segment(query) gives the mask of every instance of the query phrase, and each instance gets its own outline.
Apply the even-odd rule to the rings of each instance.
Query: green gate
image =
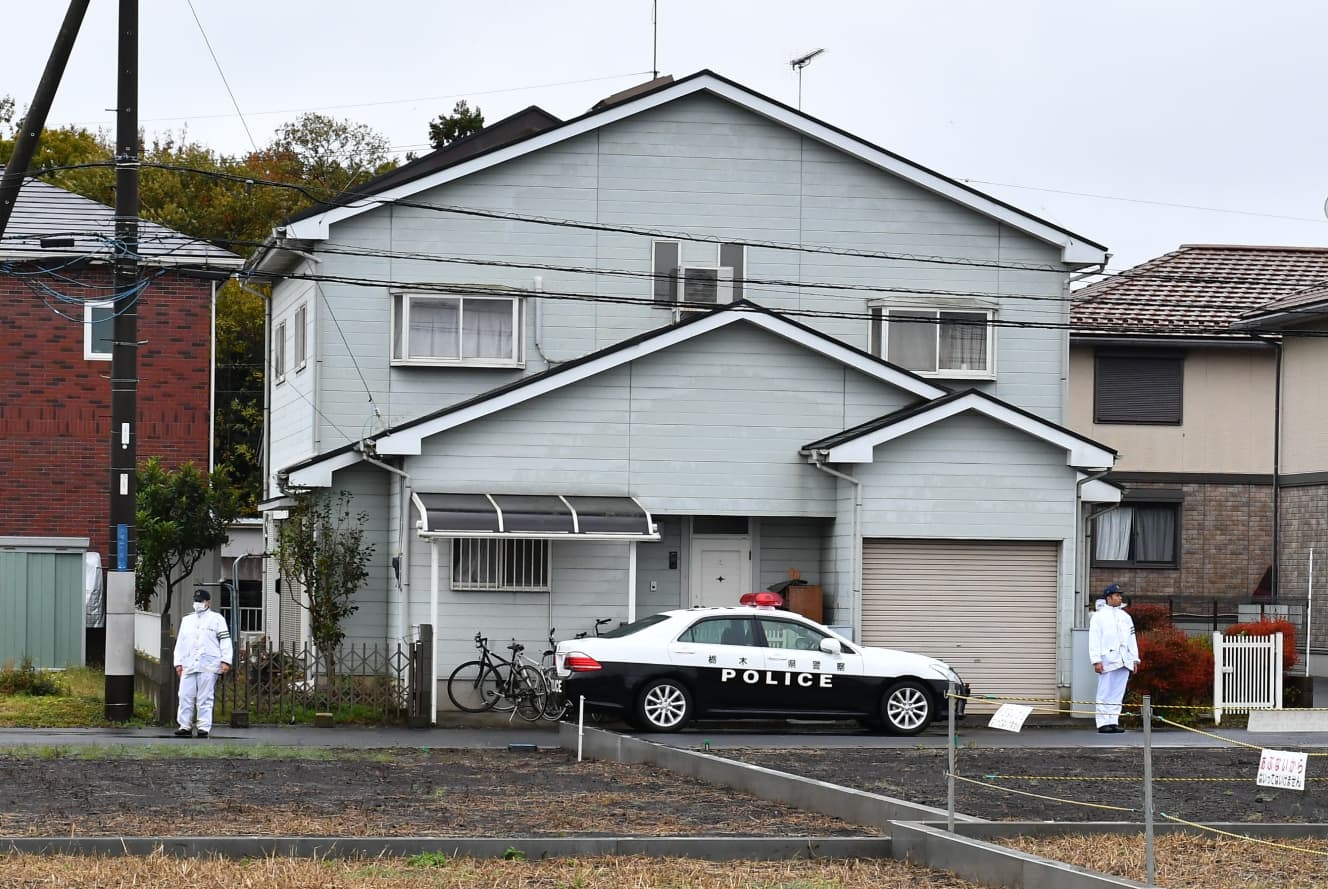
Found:
[[[62,668],[84,663],[84,551],[2,549],[0,553],[0,667],[11,662],[17,666],[26,657],[38,668]]]

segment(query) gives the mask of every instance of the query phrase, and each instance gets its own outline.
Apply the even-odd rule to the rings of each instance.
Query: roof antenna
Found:
[[[826,48],[818,48],[804,55],[790,61],[791,68],[797,72],[798,76],[798,96],[797,109],[801,110],[802,88],[802,69],[806,67],[815,57],[826,51]]]
[[[659,75],[657,60],[658,32],[658,0],[653,0],[652,5],[652,80],[658,79]]]

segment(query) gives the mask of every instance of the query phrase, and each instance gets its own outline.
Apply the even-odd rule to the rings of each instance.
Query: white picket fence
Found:
[[[1213,647],[1215,663],[1214,682],[1214,720],[1219,725],[1224,711],[1241,712],[1257,709],[1281,709],[1283,705],[1283,633],[1276,633],[1266,637],[1238,636],[1227,637],[1216,631],[1213,635]]]

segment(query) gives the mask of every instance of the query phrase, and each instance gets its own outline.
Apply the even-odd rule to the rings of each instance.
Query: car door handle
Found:
[[[677,648],[673,650],[675,654],[686,655],[690,655],[695,654],[695,649]]]

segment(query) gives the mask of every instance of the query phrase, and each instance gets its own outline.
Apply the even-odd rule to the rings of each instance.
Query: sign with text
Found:
[[[1305,790],[1305,784],[1307,753],[1263,749],[1261,754],[1256,781],[1256,785],[1290,789]]]
[[[991,718],[989,722],[989,727],[1017,733],[1021,731],[1023,723],[1033,710],[1032,706],[1006,703],[1001,705]]]

